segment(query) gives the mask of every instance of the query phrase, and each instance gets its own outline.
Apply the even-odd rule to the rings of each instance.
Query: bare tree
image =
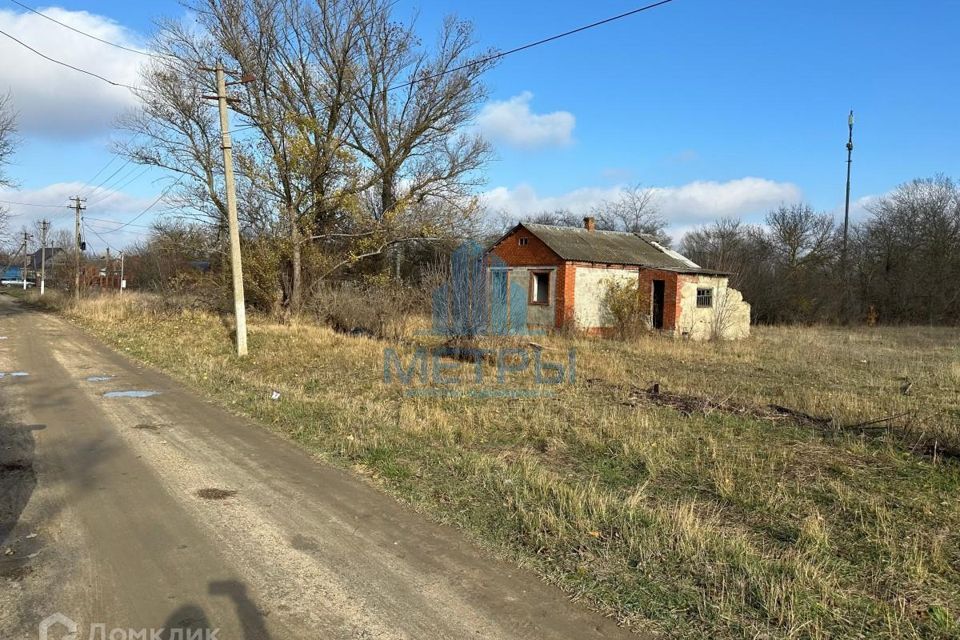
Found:
[[[960,323],[960,193],[960,187],[952,180],[944,176],[937,176],[931,179],[915,180],[904,184],[871,206],[871,218],[854,232],[854,255],[857,259],[861,296],[865,307],[873,306],[884,322]]]
[[[124,151],[137,161],[170,169],[186,177],[180,198],[222,226],[225,210],[220,173],[219,129],[213,108],[202,103],[201,96],[213,91],[211,75],[197,71],[198,63],[222,59],[227,67],[256,77],[255,81],[233,89],[240,212],[247,236],[273,237],[284,255],[277,264],[286,307],[295,310],[300,305],[302,252],[307,244],[322,253],[314,273],[318,278],[394,249],[401,244],[447,234],[459,219],[476,214],[476,199],[468,195],[488,154],[485,142],[464,132],[484,93],[478,75],[491,64],[471,55],[474,44],[469,24],[447,21],[435,50],[428,51],[413,34],[413,26],[395,21],[389,0],[198,0],[194,7],[200,27],[173,22],[162,24],[155,48],[165,56],[148,69],[143,110],[126,120],[129,129],[140,134],[139,144]]]
[[[543,211],[531,215],[524,220],[526,222],[553,226],[574,227],[579,227],[583,225],[583,217],[575,214],[567,209],[558,209],[551,211]]]
[[[487,93],[479,77],[493,65],[488,55],[474,54],[476,44],[471,23],[448,18],[443,23],[434,50],[426,50],[420,46],[413,24],[398,24],[388,10],[389,4],[377,1],[377,8],[364,23],[361,32],[362,59],[360,63],[356,117],[351,123],[350,145],[366,161],[376,177],[379,205],[373,216],[380,218],[394,216],[398,209],[419,204],[431,198],[456,204],[469,194],[469,188],[480,184],[478,171],[490,158],[490,145],[479,136],[464,132]]]
[[[730,218],[722,218],[707,226],[693,230],[684,235],[680,245],[680,252],[698,264],[734,274],[731,283],[735,287],[739,286],[737,278],[751,267],[747,249],[748,239],[747,235],[748,227],[738,219]]]
[[[769,230],[769,236],[778,256],[790,270],[814,263],[818,263],[829,259],[834,238],[834,223],[831,216],[815,212],[808,204],[798,204],[789,206],[782,205],[767,215],[766,220]]]
[[[615,199],[604,201],[592,209],[592,215],[597,219],[598,227],[608,228],[654,236],[661,244],[669,245],[670,239],[665,232],[666,221],[661,214],[658,205],[655,190],[636,184],[622,189]]]
[[[16,133],[16,114],[12,104],[12,99],[10,94],[0,96],[0,187],[11,187],[13,184],[3,171],[4,165],[8,164],[18,141]]]

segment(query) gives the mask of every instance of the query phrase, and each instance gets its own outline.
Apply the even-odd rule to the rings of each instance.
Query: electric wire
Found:
[[[139,50],[112,42],[76,28],[68,24],[58,20],[36,9],[17,0],[9,0],[14,4],[18,5],[24,9],[72,31],[89,38],[107,45],[130,52],[150,57],[158,58],[162,57],[161,55],[146,51]]]
[[[113,86],[120,87],[135,91],[145,91],[147,90],[123,83],[112,80],[101,75],[49,56],[41,52],[8,33],[0,29],[0,35],[4,36],[44,59],[56,64],[72,70],[95,78]]]
[[[88,206],[96,205],[105,201],[114,195],[121,192],[125,188],[146,174],[152,168],[149,166],[143,166],[138,174],[135,169],[124,177],[128,179],[123,182],[119,182],[108,188],[104,189],[107,193],[96,199],[89,202]]]
[[[673,0],[662,0],[632,10],[531,42],[475,60],[459,66],[386,88],[387,92],[401,89],[479,65],[502,59],[508,56],[524,51],[648,11],[673,2]],[[53,63],[102,81],[114,86],[126,88],[135,91],[150,91],[123,83],[114,81],[101,75],[51,57],[39,51],[1,29],[0,34],[20,45],[35,54]],[[107,44],[146,55],[157,55],[128,48],[104,40],[49,17],[16,0],[11,0],[16,4],[67,28]],[[117,231],[131,224],[151,210],[166,194],[170,189],[181,181],[182,177],[160,194],[154,202],[131,220],[108,233]],[[132,159],[128,160],[106,180],[92,190],[90,194],[94,193],[122,170]],[[240,131],[258,126],[256,124],[239,127],[233,131]],[[91,180],[95,179],[107,167],[103,167]],[[24,203],[28,206],[46,206]]]
[[[673,2],[673,0],[662,0],[604,19],[551,36],[484,57],[464,64],[457,67],[419,78],[387,88],[387,92],[397,90],[476,66],[502,59],[508,56],[573,35],[635,15]]]

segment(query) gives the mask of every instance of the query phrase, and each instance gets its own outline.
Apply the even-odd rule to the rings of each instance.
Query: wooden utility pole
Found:
[[[238,356],[247,355],[247,337],[245,307],[239,229],[232,155],[232,144],[229,128],[227,84],[225,77],[225,70],[221,61],[213,68],[201,68],[202,70],[215,72],[216,77],[217,95],[202,97],[218,100],[224,165],[232,276],[236,325],[236,344]],[[239,82],[246,82],[252,79],[245,77]]]
[[[82,203],[86,201],[79,196],[71,198],[75,212],[75,296],[75,300],[79,301],[80,295],[81,273],[81,252],[85,245],[82,241],[81,234],[81,213],[85,208]]]
[[[40,289],[40,295],[43,296],[45,289],[45,254],[48,230],[50,225],[49,221],[45,220],[42,220],[40,225],[41,243],[41,266]]]

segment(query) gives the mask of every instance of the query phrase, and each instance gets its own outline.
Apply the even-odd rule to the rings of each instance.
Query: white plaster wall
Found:
[[[589,267],[578,266],[575,270],[574,293],[574,316],[576,327],[583,329],[597,328],[613,326],[604,306],[604,298],[609,282],[636,282],[638,278],[638,269],[624,269]]]
[[[680,300],[681,309],[678,329],[679,335],[698,340],[704,340],[716,337],[724,339],[740,339],[749,336],[750,326],[750,305],[742,299],[742,295],[738,290],[728,287],[728,277],[700,275],[692,279],[686,277],[681,287]],[[698,308],[696,303],[697,289],[704,287],[713,288],[713,306],[709,308]]]
[[[555,323],[556,287],[556,266],[534,267],[510,267],[510,282],[519,284],[523,286],[527,296],[527,325],[553,327]],[[531,271],[550,271],[549,305],[536,304],[529,304],[529,298]]]

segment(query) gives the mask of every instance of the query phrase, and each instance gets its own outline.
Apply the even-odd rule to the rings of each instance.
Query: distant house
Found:
[[[596,230],[594,218],[587,217],[583,228],[521,223],[512,228],[491,247],[489,252],[506,266],[508,282],[523,284],[527,290],[527,323],[533,326],[559,328],[571,325],[591,333],[602,333],[613,325],[603,299],[610,282],[638,282],[641,294],[649,294],[649,321],[652,328],[672,335],[703,339],[718,335],[729,339],[749,336],[750,305],[744,302],[740,293],[728,285],[729,273],[703,268],[678,253],[663,246],[651,237],[634,233]]]
[[[30,270],[39,271],[43,263],[42,252],[45,252],[45,261],[47,266],[49,267],[52,261],[59,256],[59,259],[62,259],[64,250],[58,247],[47,247],[45,250],[39,249],[32,253],[30,257],[29,266]]]

